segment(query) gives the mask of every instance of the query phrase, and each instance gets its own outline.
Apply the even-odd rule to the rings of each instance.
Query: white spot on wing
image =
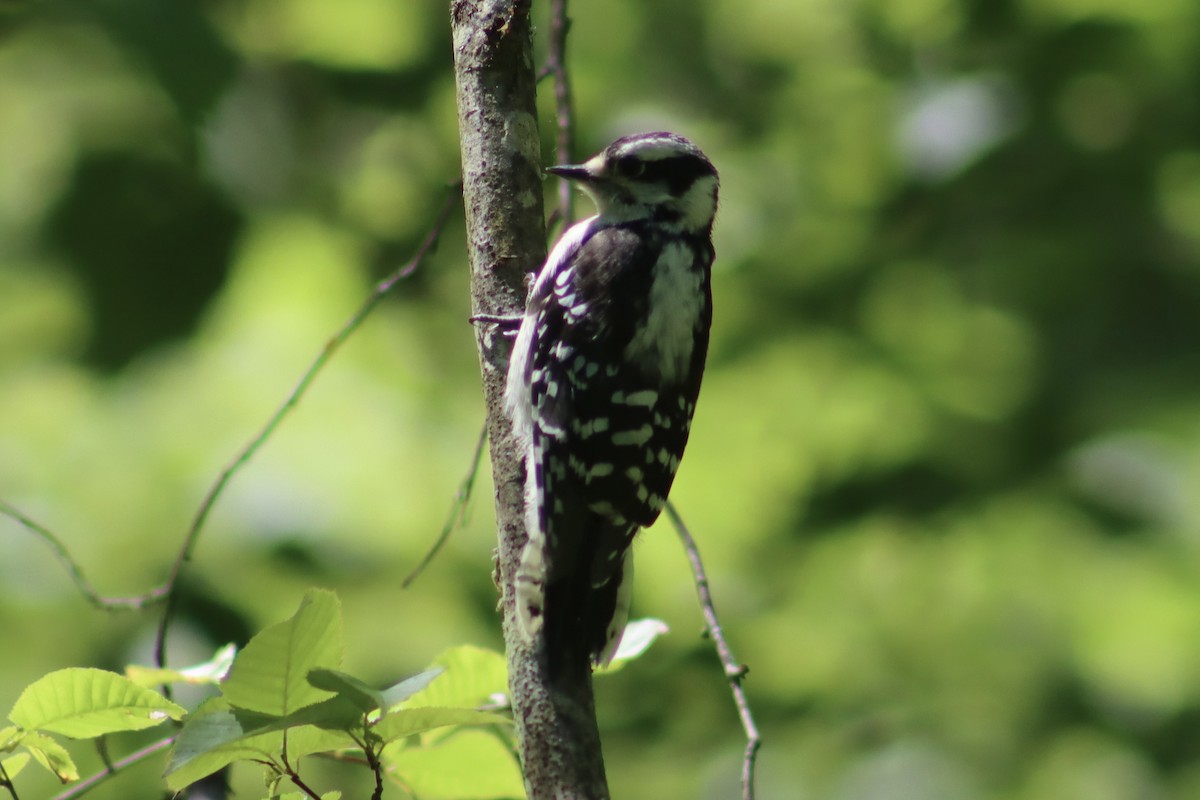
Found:
[[[626,405],[635,406],[644,406],[648,408],[652,407],[657,400],[658,395],[656,391],[652,390],[644,390],[629,394],[625,397],[624,401]]]
[[[618,446],[631,445],[640,446],[645,444],[652,437],[652,430],[649,423],[635,430],[618,432],[613,434],[611,438],[613,444]]]

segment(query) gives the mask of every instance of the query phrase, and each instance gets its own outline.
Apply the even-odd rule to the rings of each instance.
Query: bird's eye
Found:
[[[616,168],[618,174],[623,177],[628,178],[637,178],[643,175],[646,169],[646,163],[642,160],[631,156],[622,158],[617,161]]]

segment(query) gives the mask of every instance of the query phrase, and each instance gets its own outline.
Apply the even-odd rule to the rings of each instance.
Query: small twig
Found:
[[[30,518],[8,503],[0,500],[0,514],[7,516],[17,522],[43,541],[51,548],[55,555],[79,590],[93,607],[106,611],[119,611],[140,610],[162,599],[167,592],[167,584],[161,585],[143,594],[130,597],[107,597],[100,594],[85,577],[80,566],[76,563],[60,540],[47,528]]]
[[[552,0],[547,61],[545,70],[553,79],[556,119],[555,159],[557,164],[568,164],[572,157],[574,120],[572,95],[566,64],[566,53],[570,20],[567,15],[567,0]],[[557,216],[564,229],[572,225],[574,213],[574,191],[569,181],[560,178],[558,189],[558,209]]]
[[[460,181],[451,190],[428,233],[410,260],[377,284],[361,306],[325,345],[284,401],[271,416],[263,427],[224,469],[203,500],[188,530],[166,583],[166,602],[156,635],[155,664],[161,667],[166,665],[165,657],[168,627],[176,604],[178,579],[195,546],[208,515],[231,478],[249,461],[303,396],[317,375],[340,347],[355,331],[396,284],[413,273],[433,249],[453,209],[461,196],[462,185]]]
[[[7,789],[12,800],[19,800],[19,796],[11,777],[7,772],[2,763],[0,763],[0,787]]]
[[[438,537],[423,558],[401,583],[401,588],[408,588],[419,576],[440,551],[455,528],[465,522],[466,511],[473,489],[475,480],[478,474],[487,437],[487,429],[485,424],[480,433],[470,467],[453,499],[450,511]]]
[[[290,781],[305,794],[313,800],[321,800],[321,795],[307,785],[305,781],[300,776],[298,771],[292,767],[287,755],[287,745],[286,734],[286,729],[282,751],[282,765],[285,773]]]
[[[726,677],[729,682],[736,707],[747,738],[742,774],[743,800],[753,800],[755,795],[754,780],[755,761],[761,740],[741,683],[748,672],[747,666],[738,662],[734,656],[722,631],[712,598],[707,575],[704,569],[697,545],[674,506],[668,500],[666,512],[682,541],[691,566],[708,633],[713,640]]]
[[[129,767],[172,745],[176,737],[172,736],[157,741],[115,762],[106,765],[104,769],[73,785],[70,789],[55,796],[52,800],[73,800],[83,795],[108,778]]]
[[[377,747],[378,737],[373,737],[369,731],[362,742],[362,748],[370,768],[373,772],[375,777],[375,788],[370,800],[383,800],[384,782],[383,769],[380,756],[381,742]]]

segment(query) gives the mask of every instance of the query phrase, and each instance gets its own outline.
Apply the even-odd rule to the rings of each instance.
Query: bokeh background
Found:
[[[729,638],[752,670],[746,684],[763,732],[760,796],[793,800],[1186,800],[1200,797],[1200,6],[1193,0],[575,0],[569,49],[582,156],[622,133],[666,127],[690,135],[722,172],[712,364],[673,498],[701,542]],[[0,496],[56,531],[102,593],[137,594],[162,580],[202,495],[378,279],[408,258],[459,172],[447,7],[427,0],[97,0],[0,3]],[[381,684],[418,670],[451,644],[499,645],[490,572],[492,505],[485,475],[464,526],[413,589],[398,584],[439,531],[483,424],[460,218],[455,217],[434,257],[366,322],[217,506],[188,570],[171,659],[182,666],[289,615],[310,584],[338,589],[347,614],[348,670]],[[734,797],[743,739],[718,664],[705,641],[685,558],[666,524],[640,538],[635,614],[663,617],[674,630],[643,659],[597,685],[612,791],[621,800]],[[87,606],[47,547],[14,523],[0,518],[0,708],[50,669],[148,661],[155,614],[104,614]],[[95,798],[156,797],[159,761],[95,791]],[[255,769],[233,775],[243,797],[262,790]],[[355,779],[336,771],[317,781],[355,793]],[[27,770],[21,797],[53,793]],[[547,87],[541,120],[549,158],[552,118]],[[549,10],[538,3],[540,54]]]

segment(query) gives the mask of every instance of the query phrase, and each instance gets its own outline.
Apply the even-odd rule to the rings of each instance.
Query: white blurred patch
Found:
[[[1186,530],[1189,526],[1190,496],[1185,458],[1172,443],[1152,434],[1137,432],[1122,432],[1095,439],[1079,447],[1067,459],[1067,472],[1074,487],[1092,501],[1113,511],[1174,530]]]
[[[1011,85],[999,76],[984,75],[952,80],[923,80],[914,87],[903,102],[897,133],[900,154],[909,171],[920,178],[931,181],[948,178],[969,165],[990,148],[1009,136],[1019,127],[1021,115],[1018,99]]]

